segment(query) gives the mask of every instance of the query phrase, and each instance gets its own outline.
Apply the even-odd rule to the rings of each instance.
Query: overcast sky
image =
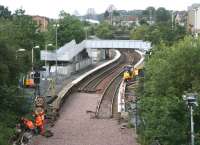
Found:
[[[153,6],[157,8],[160,7],[164,7],[171,10],[187,10],[188,6],[194,3],[200,3],[200,0],[0,0],[0,5],[2,5],[6,6],[13,12],[18,8],[22,7],[22,8],[26,10],[26,14],[46,16],[52,18],[57,18],[60,11],[63,10],[72,14],[76,9],[81,15],[85,14],[88,8],[94,8],[96,12],[97,13],[101,13],[105,11],[110,4],[113,4],[118,10],[121,9],[127,10],[140,9],[144,9],[149,6]]]

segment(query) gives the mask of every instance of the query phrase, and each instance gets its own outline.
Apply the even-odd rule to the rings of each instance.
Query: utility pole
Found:
[[[186,101],[186,103],[188,106],[190,110],[190,117],[191,131],[190,129],[191,133],[191,145],[195,145],[194,140],[195,137],[194,132],[194,127],[193,112],[193,107],[198,106],[197,101],[197,94],[195,93],[187,93],[182,96],[184,101]]]
[[[45,44],[45,49],[46,53],[45,58],[45,67],[47,67],[47,51],[48,53],[47,48],[49,46],[54,46],[51,44]]]
[[[41,48],[39,46],[36,46],[32,47],[32,72],[34,69],[34,49],[36,49]]]
[[[55,69],[56,73],[56,78],[55,78],[57,82],[57,71],[58,61],[58,57],[57,59],[58,55],[57,57],[57,51],[58,47],[57,49],[58,45],[58,41],[57,34],[57,30],[60,25],[56,23],[57,24],[52,25],[55,27],[56,31],[56,71]]]
[[[190,112],[191,126],[191,145],[194,145],[194,127],[193,114],[193,108],[194,107],[190,106]]]
[[[149,12],[149,16],[150,26],[152,23],[152,12],[150,8]]]
[[[113,25],[113,11],[111,11],[111,25]]]
[[[172,11],[172,31],[174,28],[173,24],[174,22],[173,10]]]

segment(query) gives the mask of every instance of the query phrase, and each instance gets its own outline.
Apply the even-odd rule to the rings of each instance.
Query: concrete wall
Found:
[[[75,71],[78,71],[87,67],[91,65],[92,65],[92,59],[90,58],[91,59],[87,59],[80,61],[82,62],[78,62],[74,65],[76,65]]]

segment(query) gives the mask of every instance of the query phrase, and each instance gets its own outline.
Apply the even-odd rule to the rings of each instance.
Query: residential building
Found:
[[[186,26],[187,22],[187,12],[185,11],[176,11],[174,15],[175,17],[175,25]]]
[[[187,30],[192,33],[200,33],[200,4],[193,4],[193,5],[188,7],[188,11],[187,26]]]
[[[40,31],[42,32],[47,31],[48,27],[48,25],[49,19],[46,17],[35,15],[37,16],[32,16],[32,18],[35,22],[36,20],[36,22],[39,27],[39,31]]]
[[[122,26],[131,27],[132,25],[136,25],[137,21],[138,21],[138,17],[134,16],[115,16],[113,19],[113,25],[116,26]]]

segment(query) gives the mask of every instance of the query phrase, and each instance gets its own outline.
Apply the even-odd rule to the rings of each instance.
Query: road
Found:
[[[61,110],[60,117],[52,129],[54,136],[50,138],[46,138],[41,136],[37,136],[37,137],[33,139],[32,145],[138,145],[136,142],[134,131],[133,129],[120,129],[120,125],[118,124],[116,120],[110,119],[93,119],[93,113],[87,113],[87,111],[95,111],[97,104],[99,98],[100,100],[100,95],[98,94],[76,93],[74,93],[67,99]]]

